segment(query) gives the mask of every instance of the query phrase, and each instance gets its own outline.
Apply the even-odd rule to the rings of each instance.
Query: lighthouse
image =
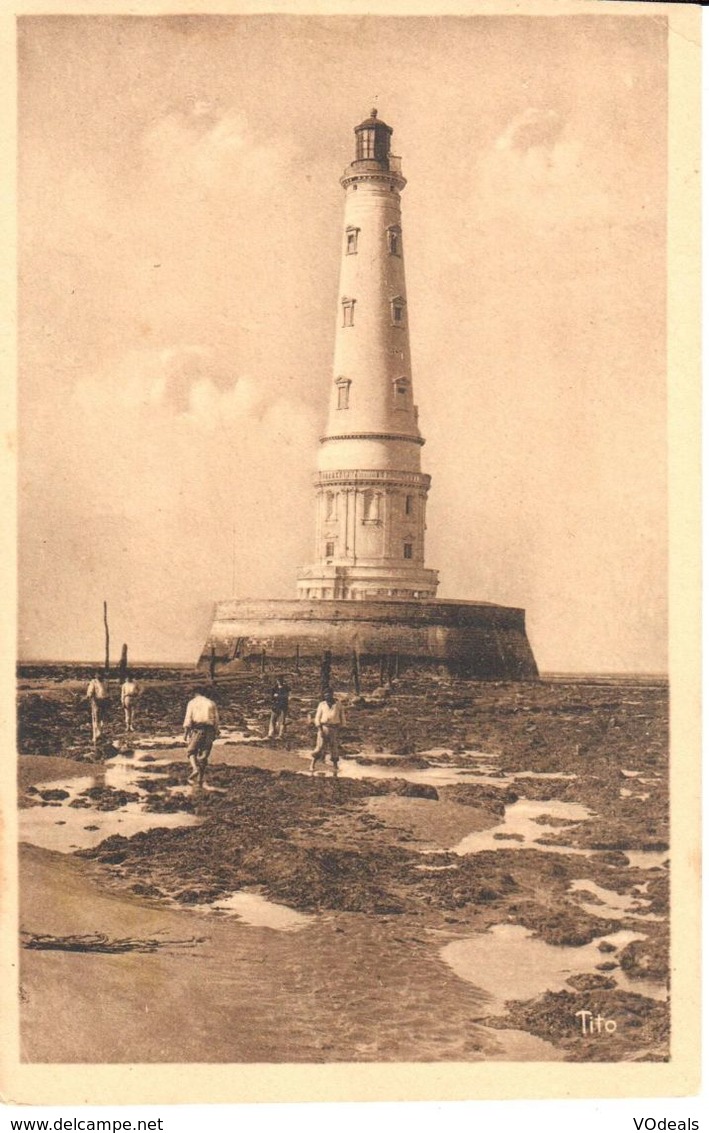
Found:
[[[426,505],[431,479],[421,468],[423,442],[414,395],[405,276],[401,194],[406,184],[399,159],[391,154],[392,129],[374,111],[354,129],[355,154],[340,180],[345,196],[333,371],[322,379],[329,385],[327,421],[319,441],[315,477],[315,542],[313,560],[297,574],[297,599],[232,597],[215,603],[211,629],[199,660],[206,666],[215,658],[221,672],[250,665],[317,666],[326,651],[334,661],[381,670],[381,661],[394,658],[396,670],[431,667],[478,679],[536,680],[539,674],[526,634],[524,610],[486,602],[437,598],[438,572],[425,566]]]
[[[421,469],[422,438],[414,396],[404,264],[401,193],[405,186],[400,159],[391,154],[392,128],[379,119],[375,108],[355,129],[355,154],[340,180],[345,193],[344,226],[341,245],[340,283],[336,314],[334,365],[330,385],[328,422],[320,440],[316,479],[315,561],[298,574],[298,595],[304,599],[403,600],[435,598],[439,575],[424,565],[426,501],[431,480]]]

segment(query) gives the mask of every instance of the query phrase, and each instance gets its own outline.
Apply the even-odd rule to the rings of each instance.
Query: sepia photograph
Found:
[[[555,5],[259,11],[24,11],[12,25],[17,134],[17,623],[7,715],[17,740],[16,787],[8,767],[17,909],[5,919],[17,1061],[4,1090],[26,1102],[70,1100],[74,1070],[94,1068],[82,1101],[314,1100],[315,1081],[335,1099],[441,1097],[447,1068],[454,1097],[577,1094],[646,1094],[697,1078],[698,884],[698,380],[696,152],[698,14],[655,3]],[[111,1071],[138,1068],[126,1097]],[[64,1088],[41,1074],[60,1064],[68,1072]]]

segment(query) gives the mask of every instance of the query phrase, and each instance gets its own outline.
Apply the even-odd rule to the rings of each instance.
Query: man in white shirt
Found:
[[[108,688],[106,679],[97,671],[88,685],[85,698],[90,701],[92,730],[92,740],[95,744],[102,734],[108,700]]]
[[[121,703],[124,710],[125,722],[127,732],[133,732],[133,718],[135,702],[140,693],[139,685],[132,678],[129,672],[121,687]]]
[[[187,752],[192,770],[187,782],[197,781],[199,786],[203,786],[208,761],[214,740],[219,733],[219,718],[217,706],[206,694],[205,690],[199,689],[188,703],[183,726],[185,743],[187,742]]]
[[[314,774],[317,763],[325,760],[325,756],[328,750],[333,767],[333,775],[337,777],[340,754],[340,736],[342,728],[347,724],[343,704],[336,699],[331,688],[325,690],[324,698],[319,704],[315,713],[314,722],[316,729],[316,744],[311,756],[310,774]]]

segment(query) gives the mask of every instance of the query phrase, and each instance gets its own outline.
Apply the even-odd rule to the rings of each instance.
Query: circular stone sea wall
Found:
[[[207,663],[212,655],[220,666],[231,662],[255,660],[263,656],[283,660],[321,656],[328,649],[334,657],[350,657],[355,650],[363,663],[396,653],[402,662],[445,667],[454,672],[482,679],[538,680],[538,670],[526,634],[524,610],[483,603],[438,600],[408,601],[248,600],[224,600],[215,605],[212,626],[199,663]]]

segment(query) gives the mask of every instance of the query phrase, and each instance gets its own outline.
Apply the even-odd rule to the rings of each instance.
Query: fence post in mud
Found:
[[[265,674],[266,662],[266,652],[264,648],[261,653],[260,662],[260,670],[261,674]]]
[[[330,687],[331,675],[331,666],[332,656],[330,650],[326,650],[323,655],[320,670],[321,696],[324,696],[326,690]]]
[[[296,673],[300,674],[300,649],[298,644],[296,644],[295,650],[295,667]]]
[[[400,669],[400,656],[398,652],[396,652],[394,658],[394,678],[398,680]]]
[[[356,650],[352,650],[352,675],[354,684],[355,692],[358,697],[361,693],[360,669],[359,656]]]
[[[107,603],[104,599],[103,606],[103,614],[105,634],[105,666],[104,664],[105,677],[108,678],[110,665],[109,658],[109,630],[107,614]]]
[[[128,669],[128,647],[125,642],[122,646],[121,656],[119,666],[119,680],[122,685],[125,682]]]
[[[388,658],[387,655],[383,655],[380,660],[380,668],[379,681],[380,687],[384,685],[387,677]]]

